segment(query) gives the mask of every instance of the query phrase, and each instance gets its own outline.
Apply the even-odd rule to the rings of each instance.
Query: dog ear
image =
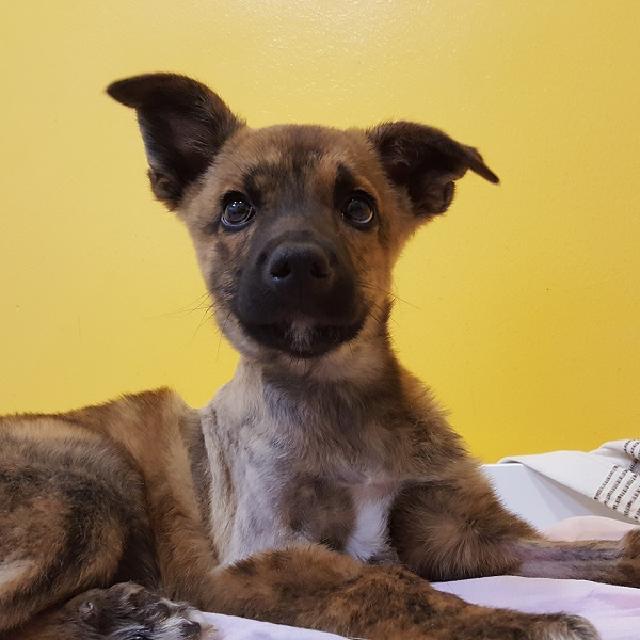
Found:
[[[149,74],[116,81],[107,88],[108,94],[117,101],[136,110],[144,142],[149,168],[148,173],[152,190],[158,199],[173,209],[179,204],[186,187],[205,171],[226,140],[244,124],[228,108],[224,102],[205,85],[187,77],[170,74]]]
[[[444,212],[450,206],[454,193],[454,181],[462,177],[469,169],[491,182],[498,183],[500,179],[487,167],[477,149],[459,143],[453,140],[443,132],[427,126],[408,122],[396,122],[383,124],[367,131],[369,139],[379,154],[386,173],[392,183],[406,190],[413,204],[416,216],[427,217]]]

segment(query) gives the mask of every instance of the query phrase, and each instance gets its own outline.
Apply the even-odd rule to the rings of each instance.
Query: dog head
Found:
[[[235,116],[219,97],[202,84],[185,77],[168,74],[153,74],[117,81],[107,89],[110,96],[136,110],[146,150],[151,187],[157,198],[179,214],[188,226],[221,329],[240,351],[253,357],[315,359],[368,335],[386,334],[392,268],[403,245],[420,224],[445,211],[453,200],[454,182],[470,170],[492,182],[499,181],[474,148],[456,142],[437,129],[408,122],[387,123],[368,130],[340,130],[324,127],[291,125],[252,129]]]

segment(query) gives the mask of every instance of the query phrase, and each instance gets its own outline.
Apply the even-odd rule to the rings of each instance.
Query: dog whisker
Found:
[[[387,290],[372,283],[363,281],[361,280],[357,280],[357,284],[363,288],[375,291],[382,293],[391,298],[395,301],[397,301],[412,307],[417,310],[421,310],[419,306],[402,298],[392,291]]]

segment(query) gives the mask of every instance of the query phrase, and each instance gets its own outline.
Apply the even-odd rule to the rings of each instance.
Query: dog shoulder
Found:
[[[125,395],[113,400],[58,414],[30,413],[11,415],[0,418],[0,432],[6,437],[12,434],[20,440],[35,439],[42,443],[57,441],[84,441],[88,446],[92,441],[97,443],[109,440],[123,448],[139,463],[149,463],[142,465],[161,464],[161,460],[179,451],[190,451],[193,443],[202,437],[198,412],[187,405],[174,390],[166,388],[161,388]]]
[[[410,372],[403,370],[401,377],[402,399],[404,410],[401,414],[409,417],[407,421],[411,434],[412,451],[414,460],[420,469],[439,472],[442,468],[458,461],[465,461],[469,458],[462,437],[450,426],[446,413],[438,404],[434,398],[431,390]]]
[[[68,421],[81,424],[91,429],[103,431],[111,431],[119,427],[143,431],[151,435],[160,431],[177,422],[190,412],[190,408],[180,397],[176,392],[168,388],[159,388],[132,394],[125,394],[113,400],[93,405],[89,405],[77,410],[61,414],[60,417]]]
[[[118,398],[104,403],[88,406],[59,416],[66,422],[70,422],[90,431],[103,433],[122,445],[138,459],[152,458],[157,461],[164,457],[161,453],[181,444],[186,444],[200,432],[200,422],[198,412],[187,404],[174,390],[167,388],[160,388],[122,396]]]

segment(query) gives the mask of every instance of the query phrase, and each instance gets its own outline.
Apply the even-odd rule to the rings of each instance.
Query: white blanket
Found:
[[[304,629],[240,618],[232,616],[214,613],[203,613],[198,621],[207,625],[213,625],[212,633],[206,635],[204,640],[347,640],[337,636],[309,629]]]
[[[573,451],[556,451],[539,454],[521,455],[505,458],[499,462],[519,462],[539,473],[579,493],[599,501],[611,509],[629,518],[640,521],[640,439],[609,441],[593,452]]]

